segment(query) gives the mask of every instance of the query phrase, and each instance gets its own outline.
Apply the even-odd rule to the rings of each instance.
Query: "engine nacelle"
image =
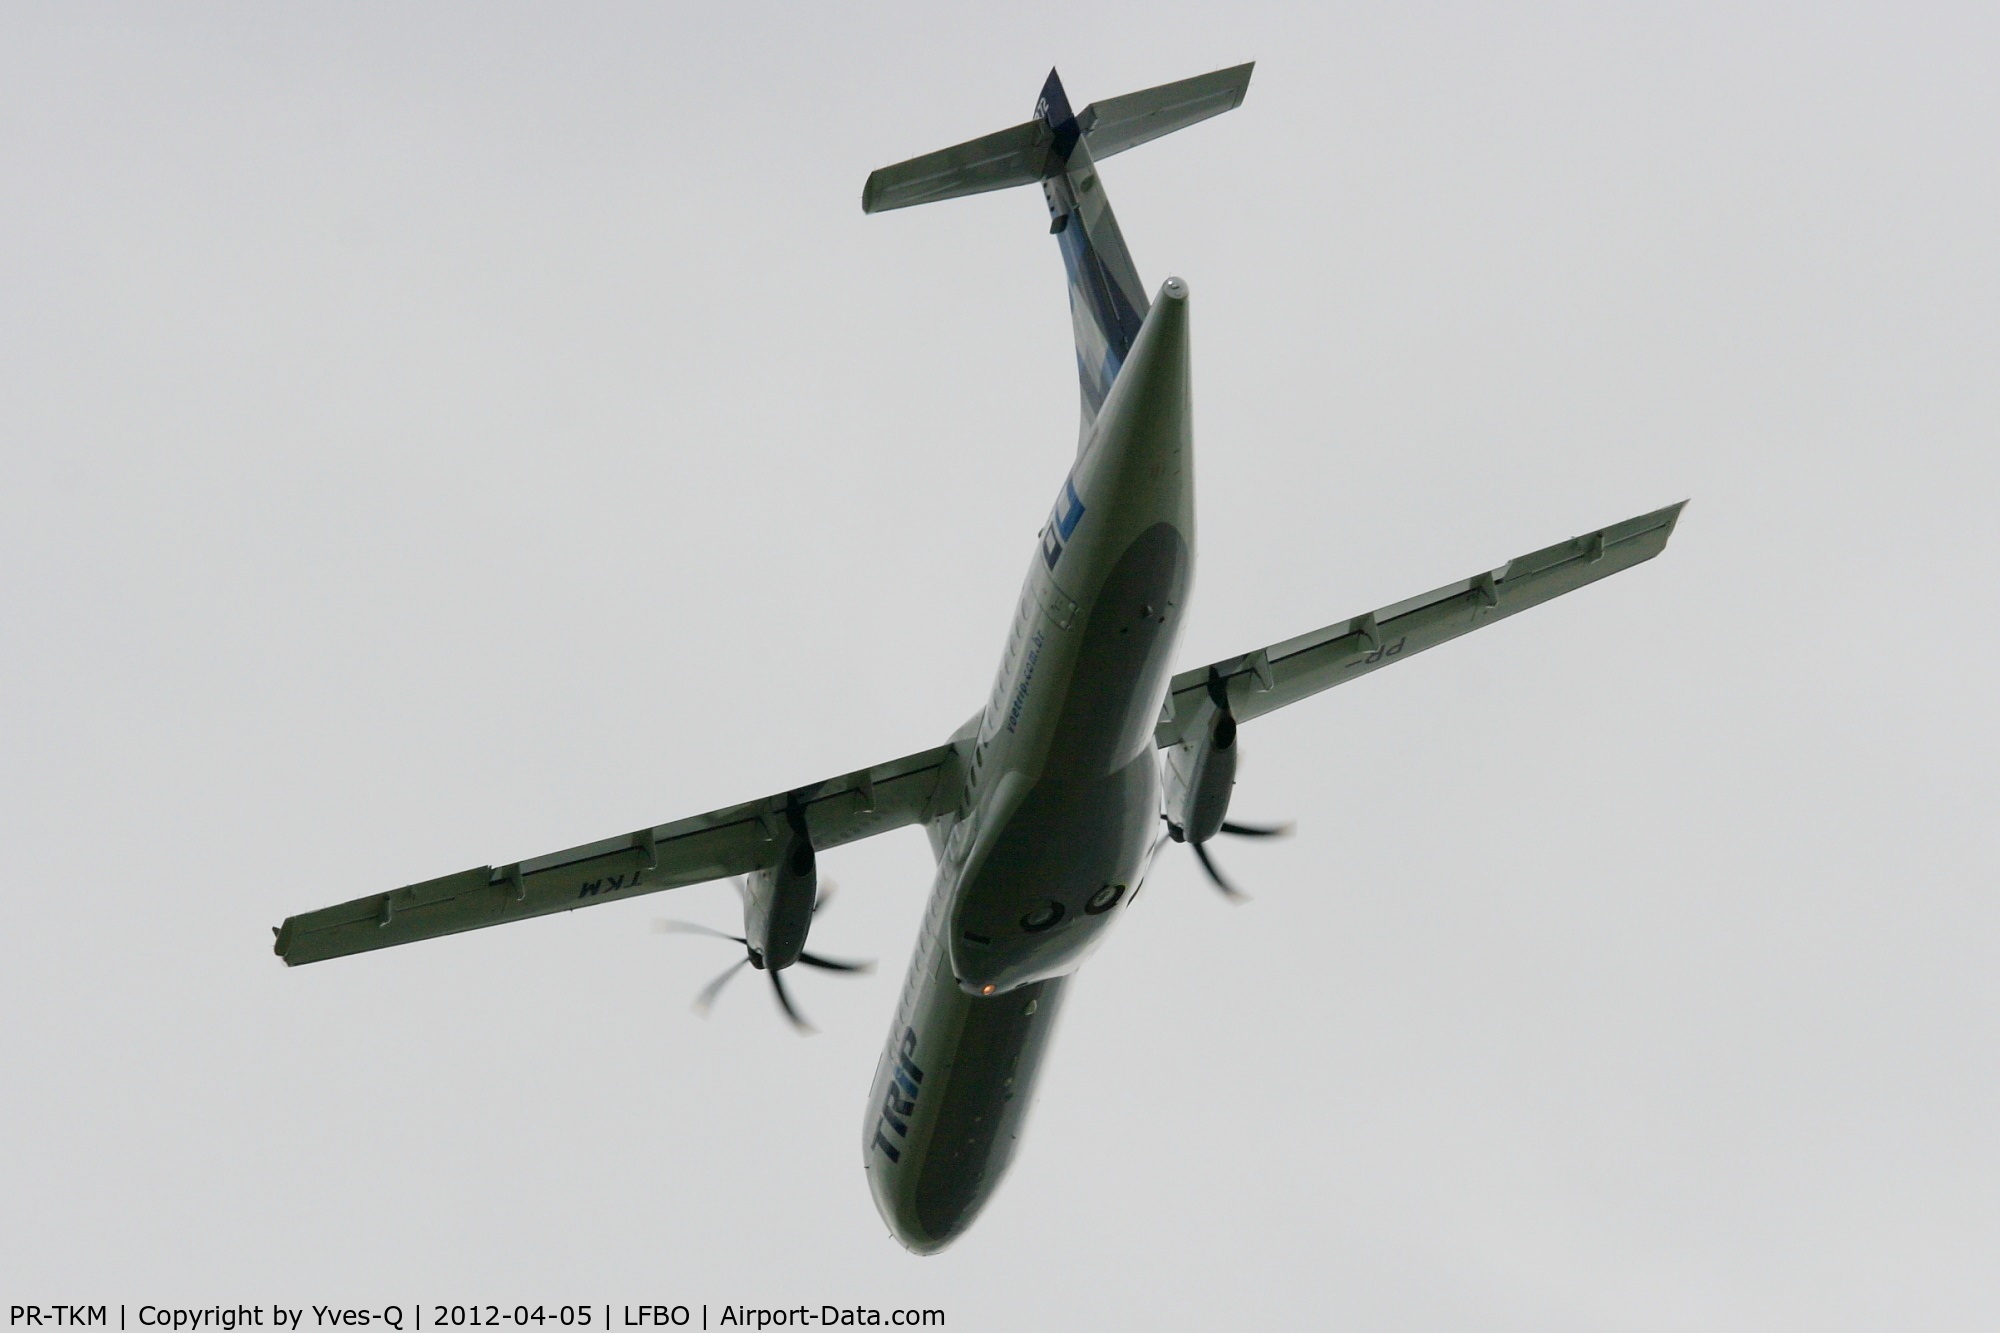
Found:
[[[1236,738],[1237,725],[1230,711],[1211,702],[1204,703],[1205,719],[1168,753],[1165,778],[1165,801],[1170,830],[1177,839],[1200,844],[1216,836],[1226,818],[1235,779],[1237,761]]]
[[[744,934],[754,967],[776,970],[786,968],[797,962],[806,945],[817,897],[816,855],[801,817],[789,829],[776,864],[750,873],[744,880]]]

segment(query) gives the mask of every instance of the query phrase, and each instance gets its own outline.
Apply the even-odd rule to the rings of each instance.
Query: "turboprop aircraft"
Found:
[[[988,701],[942,745],[751,801],[495,867],[485,865],[289,918],[276,931],[276,953],[293,965],[739,876],[745,957],[702,996],[746,964],[767,974],[787,1015],[800,1022],[781,976],[790,966],[854,967],[807,952],[822,851],[909,824],[924,826],[938,861],[934,887],[863,1120],[862,1151],[875,1202],[898,1240],[917,1253],[938,1252],[968,1228],[1009,1167],[1071,976],[1131,905],[1163,841],[1190,845],[1220,889],[1234,893],[1205,850],[1218,834],[1274,832],[1228,821],[1240,725],[1656,556],[1670,539],[1680,503],[1546,547],[1439,588],[1234,657],[1173,673],[1173,657],[1188,609],[1195,538],[1186,284],[1169,276],[1149,298],[1128,253],[1099,176],[1102,159],[1239,106],[1253,69],[1247,64],[1073,109],[1053,71],[1028,122],[872,173],[861,202],[869,213],[1028,184],[1040,188],[1067,271],[1083,409],[1078,451],[1037,537]]]

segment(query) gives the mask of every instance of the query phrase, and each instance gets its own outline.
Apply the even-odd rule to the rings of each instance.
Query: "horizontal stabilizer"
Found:
[[[1014,127],[875,171],[864,186],[863,209],[867,214],[1035,182],[1041,180],[1053,138],[1041,120],[1033,120]]]
[[[1095,161],[1236,108],[1243,101],[1254,66],[1253,62],[1091,104],[1078,117],[1078,125]]]
[[[1041,116],[1016,126],[874,171],[864,185],[863,212],[874,213],[1036,182],[1063,170],[1069,147]],[[1255,63],[1246,64],[1094,103],[1075,116],[1075,127],[1095,161],[1238,107],[1245,94]]]
[[[1650,559],[1665,549],[1685,501],[1514,559],[1500,568],[1241,656],[1175,675],[1155,737],[1161,749],[1180,743],[1184,726],[1201,717],[1201,703],[1210,696],[1212,674],[1221,678],[1237,721],[1248,721]]]

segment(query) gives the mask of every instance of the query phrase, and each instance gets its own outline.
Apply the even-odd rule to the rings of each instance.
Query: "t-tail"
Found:
[[[1026,184],[1041,184],[1066,266],[1086,432],[1110,390],[1148,312],[1149,303],[1098,176],[1097,161],[1239,106],[1245,94],[1254,64],[1245,64],[1096,103],[1074,112],[1057,73],[1051,70],[1031,120],[1006,130],[874,171],[864,187],[863,209],[871,213]]]

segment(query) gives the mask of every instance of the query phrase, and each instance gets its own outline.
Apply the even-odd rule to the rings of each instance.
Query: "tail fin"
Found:
[[[1037,105],[1035,118],[1015,127],[875,171],[864,186],[863,209],[871,213],[1026,184],[1041,183],[1067,267],[1086,428],[1106,397],[1150,306],[1100,183],[1094,162],[1237,107],[1244,97],[1254,64],[1246,64],[1092,104],[1074,114],[1057,73],[1052,69]]]

